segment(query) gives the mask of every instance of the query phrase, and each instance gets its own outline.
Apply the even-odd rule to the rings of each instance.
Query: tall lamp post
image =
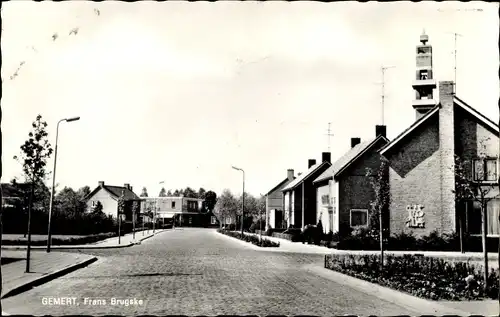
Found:
[[[57,124],[56,133],[56,139],[54,157],[54,165],[52,179],[52,184],[50,200],[48,219],[48,231],[47,246],[47,250],[48,254],[50,252],[51,244],[51,216],[52,214],[54,197],[55,187],[56,166],[57,160],[58,138],[59,124],[62,122],[69,122],[76,121],[80,119],[80,117],[73,117],[71,118],[67,118],[59,120]]]
[[[245,173],[243,169],[233,166],[231,167],[234,169],[242,172],[243,176],[243,184],[242,203],[242,209],[241,226],[241,234],[243,237],[244,225],[244,212],[245,186]]]

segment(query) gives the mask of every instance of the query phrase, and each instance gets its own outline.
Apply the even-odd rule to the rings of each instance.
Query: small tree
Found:
[[[159,197],[166,197],[166,192],[165,188],[162,187],[159,194]]]
[[[26,179],[31,182],[30,200],[28,210],[28,236],[27,251],[26,272],[29,272],[30,258],[30,252],[31,234],[30,230],[31,222],[31,212],[33,205],[33,198],[35,191],[35,187],[37,183],[43,183],[46,176],[46,172],[45,168],[48,160],[52,154],[53,150],[47,138],[48,134],[46,130],[47,125],[46,121],[42,121],[42,116],[38,115],[32,125],[33,130],[29,133],[29,137],[21,147],[21,157],[14,156],[14,159],[22,164],[22,168]]]
[[[372,234],[378,235],[380,245],[381,259],[381,265],[383,268],[384,258],[384,243],[385,233],[387,230],[387,226],[384,222],[385,215],[389,209],[391,201],[391,197],[389,177],[389,163],[383,158],[378,169],[375,172],[368,168],[367,171],[366,176],[370,178],[370,183],[375,195],[374,199],[370,203],[370,214],[369,223]]]
[[[99,201],[98,200],[93,210],[93,213],[98,214],[102,214],[103,212],[103,206],[101,202]]]
[[[140,197],[148,197],[148,194],[147,189],[148,188],[144,187],[143,186],[142,191],[140,195]]]
[[[214,209],[214,213],[220,220],[225,219],[234,215],[236,221],[236,216],[238,208],[238,201],[234,196],[229,189],[225,189],[221,195],[218,199]],[[222,226],[222,220],[221,223]]]
[[[482,244],[484,260],[484,289],[486,290],[488,286],[488,276],[489,272],[488,267],[487,240],[488,221],[486,212],[488,203],[495,198],[489,193],[498,186],[497,179],[496,170],[491,171],[487,169],[486,159],[494,160],[498,164],[498,156],[494,157],[487,156],[486,142],[490,138],[485,138],[479,142],[480,148],[477,155],[473,160],[464,159],[455,154],[455,164],[451,167],[455,174],[455,187],[454,192],[456,201],[460,203],[465,203],[470,201],[477,202],[480,208],[482,227],[481,233],[482,239]],[[494,222],[498,219],[492,219]]]

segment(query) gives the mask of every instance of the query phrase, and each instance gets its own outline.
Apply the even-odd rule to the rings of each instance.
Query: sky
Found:
[[[307,170],[308,159],[319,160],[330,144],[333,161],[349,149],[351,136],[365,140],[375,136],[375,125],[382,123],[382,66],[395,66],[386,71],[384,119],[391,140],[416,120],[411,103],[415,95],[411,85],[415,75],[416,46],[424,29],[433,48],[434,77],[437,81],[454,80],[454,33],[461,34],[457,39],[457,96],[497,123],[499,94],[498,4],[478,2],[418,2],[366,3],[278,2],[105,2],[75,1],[59,3],[16,1],[2,4],[2,72],[3,88],[2,109],[3,183],[22,176],[21,166],[15,160],[37,114],[47,121],[50,142],[54,145],[57,120],[80,115],[80,121],[61,123],[59,130],[56,182],[60,187],[69,186],[75,189],[87,185],[94,189],[100,180],[111,185],[131,184],[138,195],[144,186],[152,197],[162,188],[203,188],[220,193],[225,187],[237,194],[242,192],[242,173],[230,168],[236,166],[245,170],[245,190],[254,195],[265,194],[287,176],[287,169],[294,169],[296,174]],[[24,61],[14,80],[9,79]],[[333,136],[327,137],[329,122]],[[47,170],[52,171],[52,157]]]

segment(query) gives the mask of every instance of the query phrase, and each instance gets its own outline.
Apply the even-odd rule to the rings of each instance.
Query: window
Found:
[[[473,173],[474,181],[486,181],[493,182],[497,181],[497,159],[476,159],[473,163]]]
[[[175,201],[172,201],[171,204],[171,208],[174,209],[175,209]]]
[[[355,227],[366,226],[368,225],[368,210],[366,209],[351,209],[350,212],[350,223],[351,227]]]
[[[92,201],[92,207],[95,207],[96,205],[96,201]]]
[[[428,71],[426,70],[424,70],[420,72],[420,80],[427,80],[428,78]]]
[[[212,225],[216,224],[216,218],[217,217],[213,216],[211,218],[211,223]]]

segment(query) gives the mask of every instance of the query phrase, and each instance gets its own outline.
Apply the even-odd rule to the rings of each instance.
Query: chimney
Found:
[[[104,186],[104,181],[99,181],[98,184],[101,188],[102,187]]]
[[[326,162],[331,163],[331,153],[329,152],[323,152],[322,155],[322,162]]]
[[[129,190],[130,190],[130,184],[126,183],[125,182],[124,187]]]
[[[351,138],[351,148],[353,148],[357,145],[361,143],[361,139],[359,138]]]
[[[386,126],[384,125],[376,125],[376,137],[380,136],[380,135],[384,137],[387,137],[386,132]]]
[[[287,172],[287,176],[288,180],[292,181],[294,178],[294,170],[292,169],[288,169]]]
[[[439,83],[439,99],[441,104],[444,101],[453,101],[454,91],[454,82],[452,81],[442,81],[440,82]]]
[[[316,160],[314,159],[309,159],[308,162],[308,168],[310,168],[314,165],[316,164]]]

